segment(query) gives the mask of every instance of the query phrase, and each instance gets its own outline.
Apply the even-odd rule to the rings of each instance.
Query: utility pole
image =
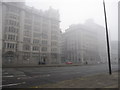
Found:
[[[109,71],[110,76],[112,74],[111,67],[110,55],[110,51],[109,40],[108,30],[107,21],[106,10],[105,5],[105,1],[103,0],[104,13],[105,19],[106,32],[106,36],[107,44],[107,49],[108,59]]]

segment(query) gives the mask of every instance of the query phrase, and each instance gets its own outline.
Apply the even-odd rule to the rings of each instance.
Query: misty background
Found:
[[[26,1],[26,5],[33,7],[37,9],[46,10],[50,7],[51,7],[58,10],[60,14],[60,27],[63,32],[72,24],[85,23],[85,21],[89,19],[93,19],[95,23],[96,23],[105,27],[104,18],[103,4],[103,0],[24,0]],[[107,16],[108,26],[110,38],[110,40],[118,40],[118,1],[120,0],[105,0]]]

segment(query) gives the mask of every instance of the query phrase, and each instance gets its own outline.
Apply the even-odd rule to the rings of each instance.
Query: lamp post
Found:
[[[41,57],[40,59],[40,43],[39,46],[39,60],[38,64],[40,65],[41,62],[40,61]]]
[[[107,20],[106,11],[105,5],[105,1],[103,0],[104,13],[105,21],[106,30],[106,34],[107,46],[108,58],[109,71],[110,76],[112,74],[111,67],[110,54],[109,39],[108,32]]]

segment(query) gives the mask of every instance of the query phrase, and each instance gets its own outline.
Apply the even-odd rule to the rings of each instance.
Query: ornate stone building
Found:
[[[60,24],[59,18],[59,14],[58,10],[55,10],[50,7],[49,9],[43,12],[42,10],[39,10],[32,7],[26,6],[24,2],[7,2],[2,4],[2,15],[3,15],[2,19],[3,27],[2,31],[3,39],[3,46],[2,48],[3,52],[2,57],[3,55],[3,65],[8,64],[16,64],[14,65],[21,64],[34,64],[36,65],[41,63],[52,64],[59,64],[60,62],[60,45],[59,47],[61,31],[59,27],[59,22]]]
[[[62,38],[63,36],[63,43],[62,58],[62,62],[70,61],[74,63],[78,63],[83,64],[87,63],[88,64],[93,64],[103,62],[105,62],[107,56],[106,55],[106,49],[105,34],[104,29],[103,27],[98,25],[93,22],[89,21],[88,21],[84,24],[71,25],[66,31],[63,35]]]

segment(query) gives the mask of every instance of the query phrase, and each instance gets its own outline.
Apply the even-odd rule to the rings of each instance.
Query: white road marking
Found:
[[[19,76],[27,76],[25,75],[16,75]]]
[[[5,74],[9,74],[7,73],[2,73]]]
[[[4,77],[15,77],[12,75],[8,76],[1,76]]]
[[[23,83],[17,83],[13,84],[1,85],[0,86],[1,87],[9,86],[13,86],[23,84],[27,83],[25,82],[21,82]]]
[[[21,78],[16,78],[19,79]]]
[[[24,79],[27,79],[30,78],[28,79],[33,78],[44,77],[49,77],[51,75],[49,74],[45,75],[39,75],[31,77],[27,77]]]
[[[51,75],[49,74],[47,75],[45,75],[49,77]]]
[[[20,75],[12,76],[14,75],[4,76],[4,75],[1,77],[14,77],[23,76],[27,76],[25,75]]]
[[[34,77],[49,77],[51,75],[49,74],[45,75],[42,75],[38,76],[40,75]]]

